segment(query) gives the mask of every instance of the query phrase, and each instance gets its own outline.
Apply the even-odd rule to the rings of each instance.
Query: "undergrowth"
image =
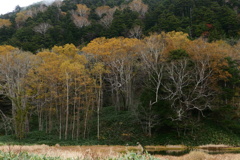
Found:
[[[18,154],[17,154],[10,152],[4,152],[0,151],[0,160],[81,160],[78,158],[70,158],[64,159],[60,157],[50,157],[43,155],[38,155],[30,154],[26,152],[22,152]],[[159,160],[161,159],[151,156],[153,155],[147,154],[139,154],[131,152],[128,152],[130,153],[119,155],[121,156],[115,157],[111,157],[104,159],[107,160]],[[96,157],[86,157],[88,158],[81,159],[84,160],[95,160]],[[102,160],[101,156],[100,158],[99,156],[98,160]]]
[[[63,160],[59,157],[48,157],[44,155],[38,155],[30,154],[26,152],[22,152],[18,154],[17,154],[10,152],[4,152],[0,151],[0,160]]]
[[[98,140],[96,135],[90,135],[87,139],[71,140],[70,138],[67,140],[59,140],[57,133],[51,133],[49,134],[42,131],[34,131],[27,134],[27,137],[21,140],[16,139],[14,135],[0,136],[0,145],[25,145],[44,144],[52,146],[53,145],[58,144],[62,146],[77,145],[130,145],[128,146],[134,145],[138,142],[144,145],[178,145],[180,144],[188,146],[194,146],[210,144],[224,144],[234,146],[240,146],[240,137],[238,133],[234,130],[223,127],[214,122],[207,121],[204,123],[200,124],[192,130],[189,129],[187,132],[180,132],[180,136],[177,132],[176,129],[168,127],[156,130],[152,137],[147,136],[142,134],[141,132],[137,133],[135,128],[131,129],[131,131],[127,132],[127,128],[135,127],[133,126],[129,126],[125,120],[125,116],[121,115],[116,119],[112,115],[111,121],[103,119],[103,120],[110,129],[106,128],[103,128],[100,134],[100,137],[105,137]],[[117,130],[115,129],[120,126],[121,130]],[[115,136],[109,136],[113,134]]]
[[[160,160],[160,159],[153,156],[147,153],[143,155],[142,154],[138,154],[133,152],[131,152],[120,156],[116,158],[110,158],[107,160]]]

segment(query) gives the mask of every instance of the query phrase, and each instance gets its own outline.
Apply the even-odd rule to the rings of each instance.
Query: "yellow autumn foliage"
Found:
[[[1,19],[0,17],[0,28],[4,27],[5,26],[6,27],[11,26],[12,23],[11,23],[9,19]]]

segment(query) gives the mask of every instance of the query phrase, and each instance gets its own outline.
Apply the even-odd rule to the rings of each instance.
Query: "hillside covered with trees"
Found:
[[[39,139],[43,135],[60,140],[73,140],[77,143],[82,140],[96,140],[98,144],[114,144],[135,143],[139,141],[154,144],[180,144],[184,143],[193,145],[209,143],[222,143],[240,145],[239,108],[240,72],[239,68],[240,50],[239,33],[240,29],[238,1],[180,0],[151,0],[145,1],[135,0],[131,1],[115,0],[65,0],[55,2],[48,6],[41,3],[30,6],[26,8],[17,7],[15,11],[1,16],[0,23],[0,84],[0,135],[14,135],[19,139],[24,139],[34,131],[40,134]]]
[[[232,43],[233,39],[239,38],[239,12],[240,2],[236,0],[146,0],[63,0],[65,1],[56,0],[53,4],[47,5],[40,3],[24,8],[17,6],[14,12],[0,16],[0,44],[8,44],[22,49],[26,51],[30,51],[35,53],[43,48],[51,49],[55,45],[64,45],[68,43],[72,43],[76,46],[85,44],[98,37],[104,37],[111,38],[121,36],[131,38],[141,38],[155,32],[159,33],[173,31],[181,31],[188,34],[191,40],[202,36],[211,41],[222,39],[227,39]]]

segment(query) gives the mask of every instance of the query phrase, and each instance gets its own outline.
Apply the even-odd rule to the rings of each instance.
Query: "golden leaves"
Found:
[[[5,26],[6,27],[11,26],[11,23],[9,19],[1,19],[0,17],[0,28],[4,27]]]
[[[15,19],[17,26],[17,27],[21,27],[25,22],[28,18],[33,17],[33,14],[31,10],[24,10],[26,11],[22,11],[16,14],[16,18]]]
[[[89,53],[97,55],[104,55],[123,54],[127,54],[130,52],[136,53],[137,49],[138,49],[137,45],[139,45],[141,41],[137,39],[123,38],[123,37],[107,39],[103,37],[101,38],[99,38],[95,39],[88,44],[88,45],[81,50],[84,52]]]
[[[96,75],[105,73],[109,73],[109,71],[105,69],[104,64],[100,62],[97,62],[97,64],[96,62],[91,70],[92,73]]]
[[[166,33],[166,37],[169,44],[171,44],[172,48],[172,50],[178,49],[185,48],[185,46],[191,41],[188,38],[188,34],[186,33],[173,31],[171,32]]]
[[[100,37],[102,38],[97,38],[93,40],[90,43],[89,42],[87,46],[82,48],[82,51],[88,53],[88,54],[101,55],[108,55],[109,53],[104,50],[105,46],[104,46],[107,41],[109,41],[104,37]]]
[[[1,55],[11,52],[15,50],[17,50],[17,48],[12,47],[14,46],[7,45],[3,45],[1,46],[0,47],[0,55]]]
[[[78,50],[75,46],[76,45],[71,44],[67,44],[63,46],[54,46],[52,49],[52,51],[56,53],[57,54],[66,56],[70,58],[72,58],[77,54]]]
[[[95,9],[96,14],[100,17],[102,17],[102,15],[108,13],[108,12],[110,9],[110,7],[108,6],[101,6]]]
[[[225,58],[227,57],[230,50],[228,50],[227,46],[228,45],[221,42],[216,42],[208,43],[201,39],[197,39],[188,43],[190,44],[186,46],[186,50],[192,59],[196,62],[201,62],[203,66],[204,65],[205,65],[212,69],[213,73],[212,80],[216,82],[220,80],[222,80],[227,81],[230,76],[231,78],[231,74],[224,70],[225,69],[228,67],[228,63],[226,59]]]
[[[86,5],[82,4],[77,4],[77,7],[76,12],[79,16],[84,17],[88,17],[88,16],[90,13],[90,7],[89,9]]]
[[[88,20],[88,16],[90,13],[90,8],[89,8],[85,5],[81,4],[77,4],[77,9],[74,11],[72,11],[72,18],[74,23],[77,27],[82,28],[82,27],[90,25],[90,21]]]

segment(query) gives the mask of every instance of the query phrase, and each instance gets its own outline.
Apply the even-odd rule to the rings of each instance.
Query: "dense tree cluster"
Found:
[[[192,39],[200,37],[204,37],[211,41],[222,39],[234,39],[239,38],[239,30],[240,26],[239,15],[239,9],[240,5],[238,1],[232,0],[225,1],[213,0],[200,0],[196,1],[192,0],[129,0],[130,1],[120,0],[56,0],[53,4],[47,5],[40,3],[24,8],[18,6],[14,12],[0,16],[0,44],[8,44],[22,49],[26,51],[36,52],[43,48],[51,48],[55,45],[64,45],[68,43],[72,43],[77,46],[85,44],[98,37],[106,37],[111,38],[120,36],[141,38],[154,32],[160,33],[163,31],[167,32],[172,31],[181,31],[188,34]],[[232,40],[229,42],[234,43]]]
[[[32,125],[38,123],[38,130],[58,134],[59,139],[72,139],[76,140],[94,135],[100,140],[117,134],[121,137],[128,138],[132,136],[134,127],[139,125],[138,132],[148,136],[157,135],[162,128],[166,127],[180,134],[191,131],[206,119],[210,119],[224,125],[228,129],[239,127],[239,67],[239,58],[240,43],[238,42],[240,30],[240,3],[235,0],[228,0],[224,1],[214,0],[112,0],[56,0],[51,4],[38,3],[24,8],[17,6],[13,12],[0,16],[0,102],[4,101],[0,107],[0,128],[3,128],[5,134],[13,133],[20,139],[24,138],[28,132],[33,130]],[[112,129],[113,124],[119,127]]]
[[[141,125],[142,129],[141,133],[150,136],[157,134],[161,127],[166,126],[176,129],[179,134],[184,130],[189,129],[206,118],[211,117],[217,121],[219,117],[229,117],[228,113],[224,115],[219,111],[224,107],[231,111],[232,121],[238,120],[239,100],[238,96],[239,84],[239,43],[232,46],[223,41],[218,41],[210,43],[203,39],[189,40],[188,35],[182,32],[163,32],[159,34],[153,34],[142,39],[118,37],[114,38],[96,38],[80,50],[72,44],[67,44],[63,46],[55,46],[50,50],[43,50],[35,54],[23,51],[8,45],[0,46],[0,92],[11,101],[11,113],[0,111],[0,116],[5,127],[5,133],[15,133],[18,138],[23,138],[31,128],[32,120],[37,118],[38,130],[50,133],[58,133],[59,139],[76,139],[85,138],[94,133],[99,140],[106,131],[101,129],[109,127],[101,121],[105,116],[103,111],[112,105],[115,110],[109,110],[113,115],[122,112],[129,112],[131,119],[128,123]],[[131,135],[131,127],[126,130],[119,131],[122,136]]]

